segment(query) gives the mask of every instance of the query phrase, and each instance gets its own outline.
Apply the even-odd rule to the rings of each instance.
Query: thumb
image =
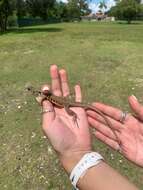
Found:
[[[129,104],[132,110],[135,114],[138,114],[136,115],[140,118],[139,119],[143,120],[143,106],[142,106],[134,95],[133,95],[128,98]]]

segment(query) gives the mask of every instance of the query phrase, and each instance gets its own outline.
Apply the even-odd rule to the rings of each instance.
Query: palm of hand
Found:
[[[63,107],[63,109],[55,108],[54,118],[52,122],[49,127],[44,130],[46,134],[52,143],[53,146],[55,150],[61,154],[66,152],[71,151],[75,152],[81,150],[79,151],[89,150],[91,149],[91,145],[90,138],[88,123],[85,111],[83,109],[79,108],[73,108],[73,111],[78,115],[77,122],[73,121],[73,117],[68,114],[67,113]],[[78,121],[78,126],[77,124]],[[86,142],[85,140],[86,138]]]
[[[143,123],[139,121],[134,118],[135,119],[129,119],[125,124],[124,129],[123,127],[120,136],[122,152],[126,157],[127,158],[132,161],[139,165],[142,165],[143,161],[143,150],[142,152],[143,144]]]

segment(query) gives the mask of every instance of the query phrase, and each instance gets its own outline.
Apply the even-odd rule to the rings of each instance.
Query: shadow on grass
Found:
[[[124,25],[142,25],[143,23],[143,22],[139,22],[133,21],[131,23],[119,21],[116,23]]]
[[[60,32],[64,29],[52,27],[51,28],[45,27],[26,27],[24,28],[19,28],[9,29],[4,33],[2,34],[12,33],[19,34],[30,33],[45,32],[50,32],[48,33],[55,32]]]

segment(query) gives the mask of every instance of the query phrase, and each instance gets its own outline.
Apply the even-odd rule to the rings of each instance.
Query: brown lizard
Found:
[[[118,141],[118,137],[114,130],[112,129],[112,125],[108,118],[105,115],[105,114],[98,109],[96,107],[89,104],[85,104],[83,103],[70,101],[68,98],[62,97],[57,96],[52,94],[53,93],[49,90],[47,90],[44,92],[32,89],[34,88],[32,87],[28,87],[27,90],[33,92],[31,93],[37,97],[35,98],[39,97],[41,105],[44,100],[48,100],[50,102],[54,105],[60,108],[65,108],[66,112],[70,115],[73,116],[75,122],[77,118],[77,114],[69,108],[74,107],[80,107],[84,109],[85,110],[91,110],[95,112],[101,116],[102,116],[108,126],[112,131],[117,139]]]

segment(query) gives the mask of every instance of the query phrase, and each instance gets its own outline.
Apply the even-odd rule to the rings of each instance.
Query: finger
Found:
[[[41,90],[45,95],[47,91],[50,91],[50,86],[48,84],[44,84],[41,88]]]
[[[70,92],[68,82],[68,77],[66,71],[63,69],[59,71],[61,82],[61,86],[62,92],[64,97],[68,96]]]
[[[49,85],[44,85],[41,87],[41,91],[45,94],[48,93],[46,92],[50,90],[50,89]],[[43,98],[40,94],[37,98],[36,96],[36,99],[40,106],[42,106],[43,100]]]
[[[53,121],[55,117],[54,107],[53,106],[49,101],[46,100],[42,102],[42,112],[46,112],[44,113],[42,113],[42,125],[43,129],[47,129],[51,124]],[[42,88],[42,91],[45,91],[49,89],[49,86],[48,85],[44,85]]]
[[[77,121],[79,125],[79,127],[81,130],[81,132],[85,132],[87,135],[89,132],[89,127],[86,113],[84,109],[82,108],[78,108],[77,115],[78,116]],[[80,103],[81,101],[82,103],[82,96],[81,89],[79,85],[76,85],[74,89],[75,89],[75,101]]]
[[[119,150],[119,144],[115,141],[109,138],[101,133],[97,131],[93,133],[97,139],[99,139],[101,141],[105,144],[109,146],[115,150]]]
[[[42,113],[43,111],[42,116],[42,126],[44,130],[45,130],[50,127],[51,124],[55,118],[55,114],[53,106],[50,102],[46,101],[44,101],[42,105]]]
[[[110,128],[103,124],[90,117],[88,117],[89,124],[94,128],[104,135],[110,138],[111,139],[116,140],[116,136],[115,135]]]
[[[122,124],[119,122],[107,116],[106,117],[107,119],[110,123],[110,128],[119,132],[121,132],[121,131],[123,128],[123,124]],[[97,113],[89,110],[90,111],[87,111],[88,116],[101,123],[107,126],[107,123],[103,117]]]
[[[82,102],[82,96],[81,89],[79,85],[76,85],[75,88],[75,101],[78,102]]]
[[[139,115],[139,119],[143,120],[143,106],[138,102],[137,98],[133,95],[128,98],[129,104],[133,112],[137,114],[138,117]]]
[[[111,106],[106,105],[101,103],[94,103],[93,105],[105,114],[118,121],[120,121],[121,117],[123,112],[119,109],[115,108]]]
[[[61,85],[60,77],[59,74],[58,67],[56,65],[52,65],[50,68],[50,73],[52,81],[52,91],[54,95],[58,96],[62,96]]]

